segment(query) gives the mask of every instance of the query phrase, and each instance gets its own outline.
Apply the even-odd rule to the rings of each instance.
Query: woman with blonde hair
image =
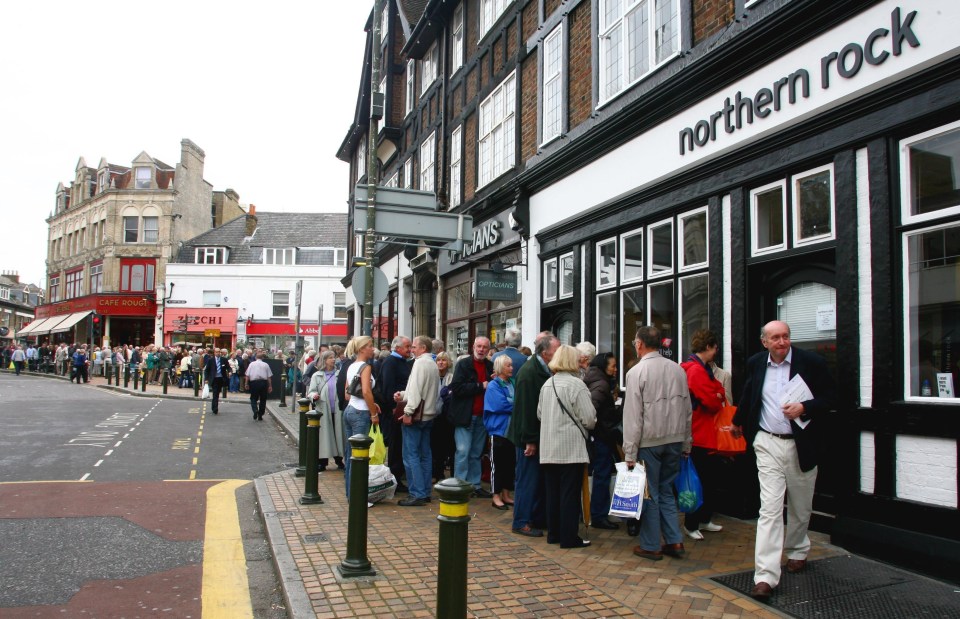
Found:
[[[563,548],[581,548],[589,546],[590,542],[579,537],[580,498],[585,464],[589,463],[588,441],[589,431],[596,425],[596,413],[587,386],[579,377],[579,352],[573,346],[565,345],[559,348],[548,365],[553,374],[540,389],[537,416],[541,421],[539,451],[541,468],[544,474],[545,486],[548,543],[557,543]]]
[[[358,434],[367,435],[372,424],[379,424],[380,409],[374,400],[373,389],[375,382],[370,362],[376,352],[371,336],[358,336],[353,340],[356,359],[346,370],[345,396],[348,402],[343,414],[344,453],[350,453],[348,438]],[[350,487],[350,458],[345,458],[345,476],[346,494],[349,499]],[[351,387],[356,377],[359,377],[360,395],[353,395]]]

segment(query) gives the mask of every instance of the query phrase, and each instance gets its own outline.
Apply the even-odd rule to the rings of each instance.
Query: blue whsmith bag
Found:
[[[683,457],[681,460],[681,467],[680,472],[675,481],[679,509],[684,513],[691,513],[696,511],[703,503],[703,495],[702,486],[691,457]]]

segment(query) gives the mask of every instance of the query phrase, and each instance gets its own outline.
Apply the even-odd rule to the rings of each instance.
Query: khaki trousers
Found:
[[[757,527],[755,550],[755,583],[765,582],[772,587],[778,586],[781,574],[781,555],[785,551],[788,559],[805,559],[811,546],[807,533],[811,513],[817,469],[806,472],[800,470],[795,441],[775,437],[761,430],[753,441],[757,461],[761,503]],[[784,538],[783,510],[785,497],[787,504],[787,519],[786,534]]]

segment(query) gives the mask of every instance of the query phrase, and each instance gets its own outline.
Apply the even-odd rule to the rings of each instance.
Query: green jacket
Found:
[[[516,447],[523,449],[527,443],[540,444],[540,421],[537,416],[537,411],[540,391],[542,387],[551,376],[550,372],[545,368],[538,357],[532,356],[521,368],[516,377],[516,385],[514,403],[514,410],[507,437]]]

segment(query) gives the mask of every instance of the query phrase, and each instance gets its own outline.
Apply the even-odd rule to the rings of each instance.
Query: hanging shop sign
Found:
[[[512,230],[507,220],[508,214],[505,212],[478,225],[473,228],[472,242],[465,243],[462,252],[440,252],[439,265],[439,270],[442,275],[464,264],[469,264],[468,257],[471,261],[506,248],[520,240],[520,234]]]
[[[474,300],[500,301],[512,303],[516,303],[518,299],[518,274],[514,271],[501,271],[477,269],[475,273],[474,290]]]

